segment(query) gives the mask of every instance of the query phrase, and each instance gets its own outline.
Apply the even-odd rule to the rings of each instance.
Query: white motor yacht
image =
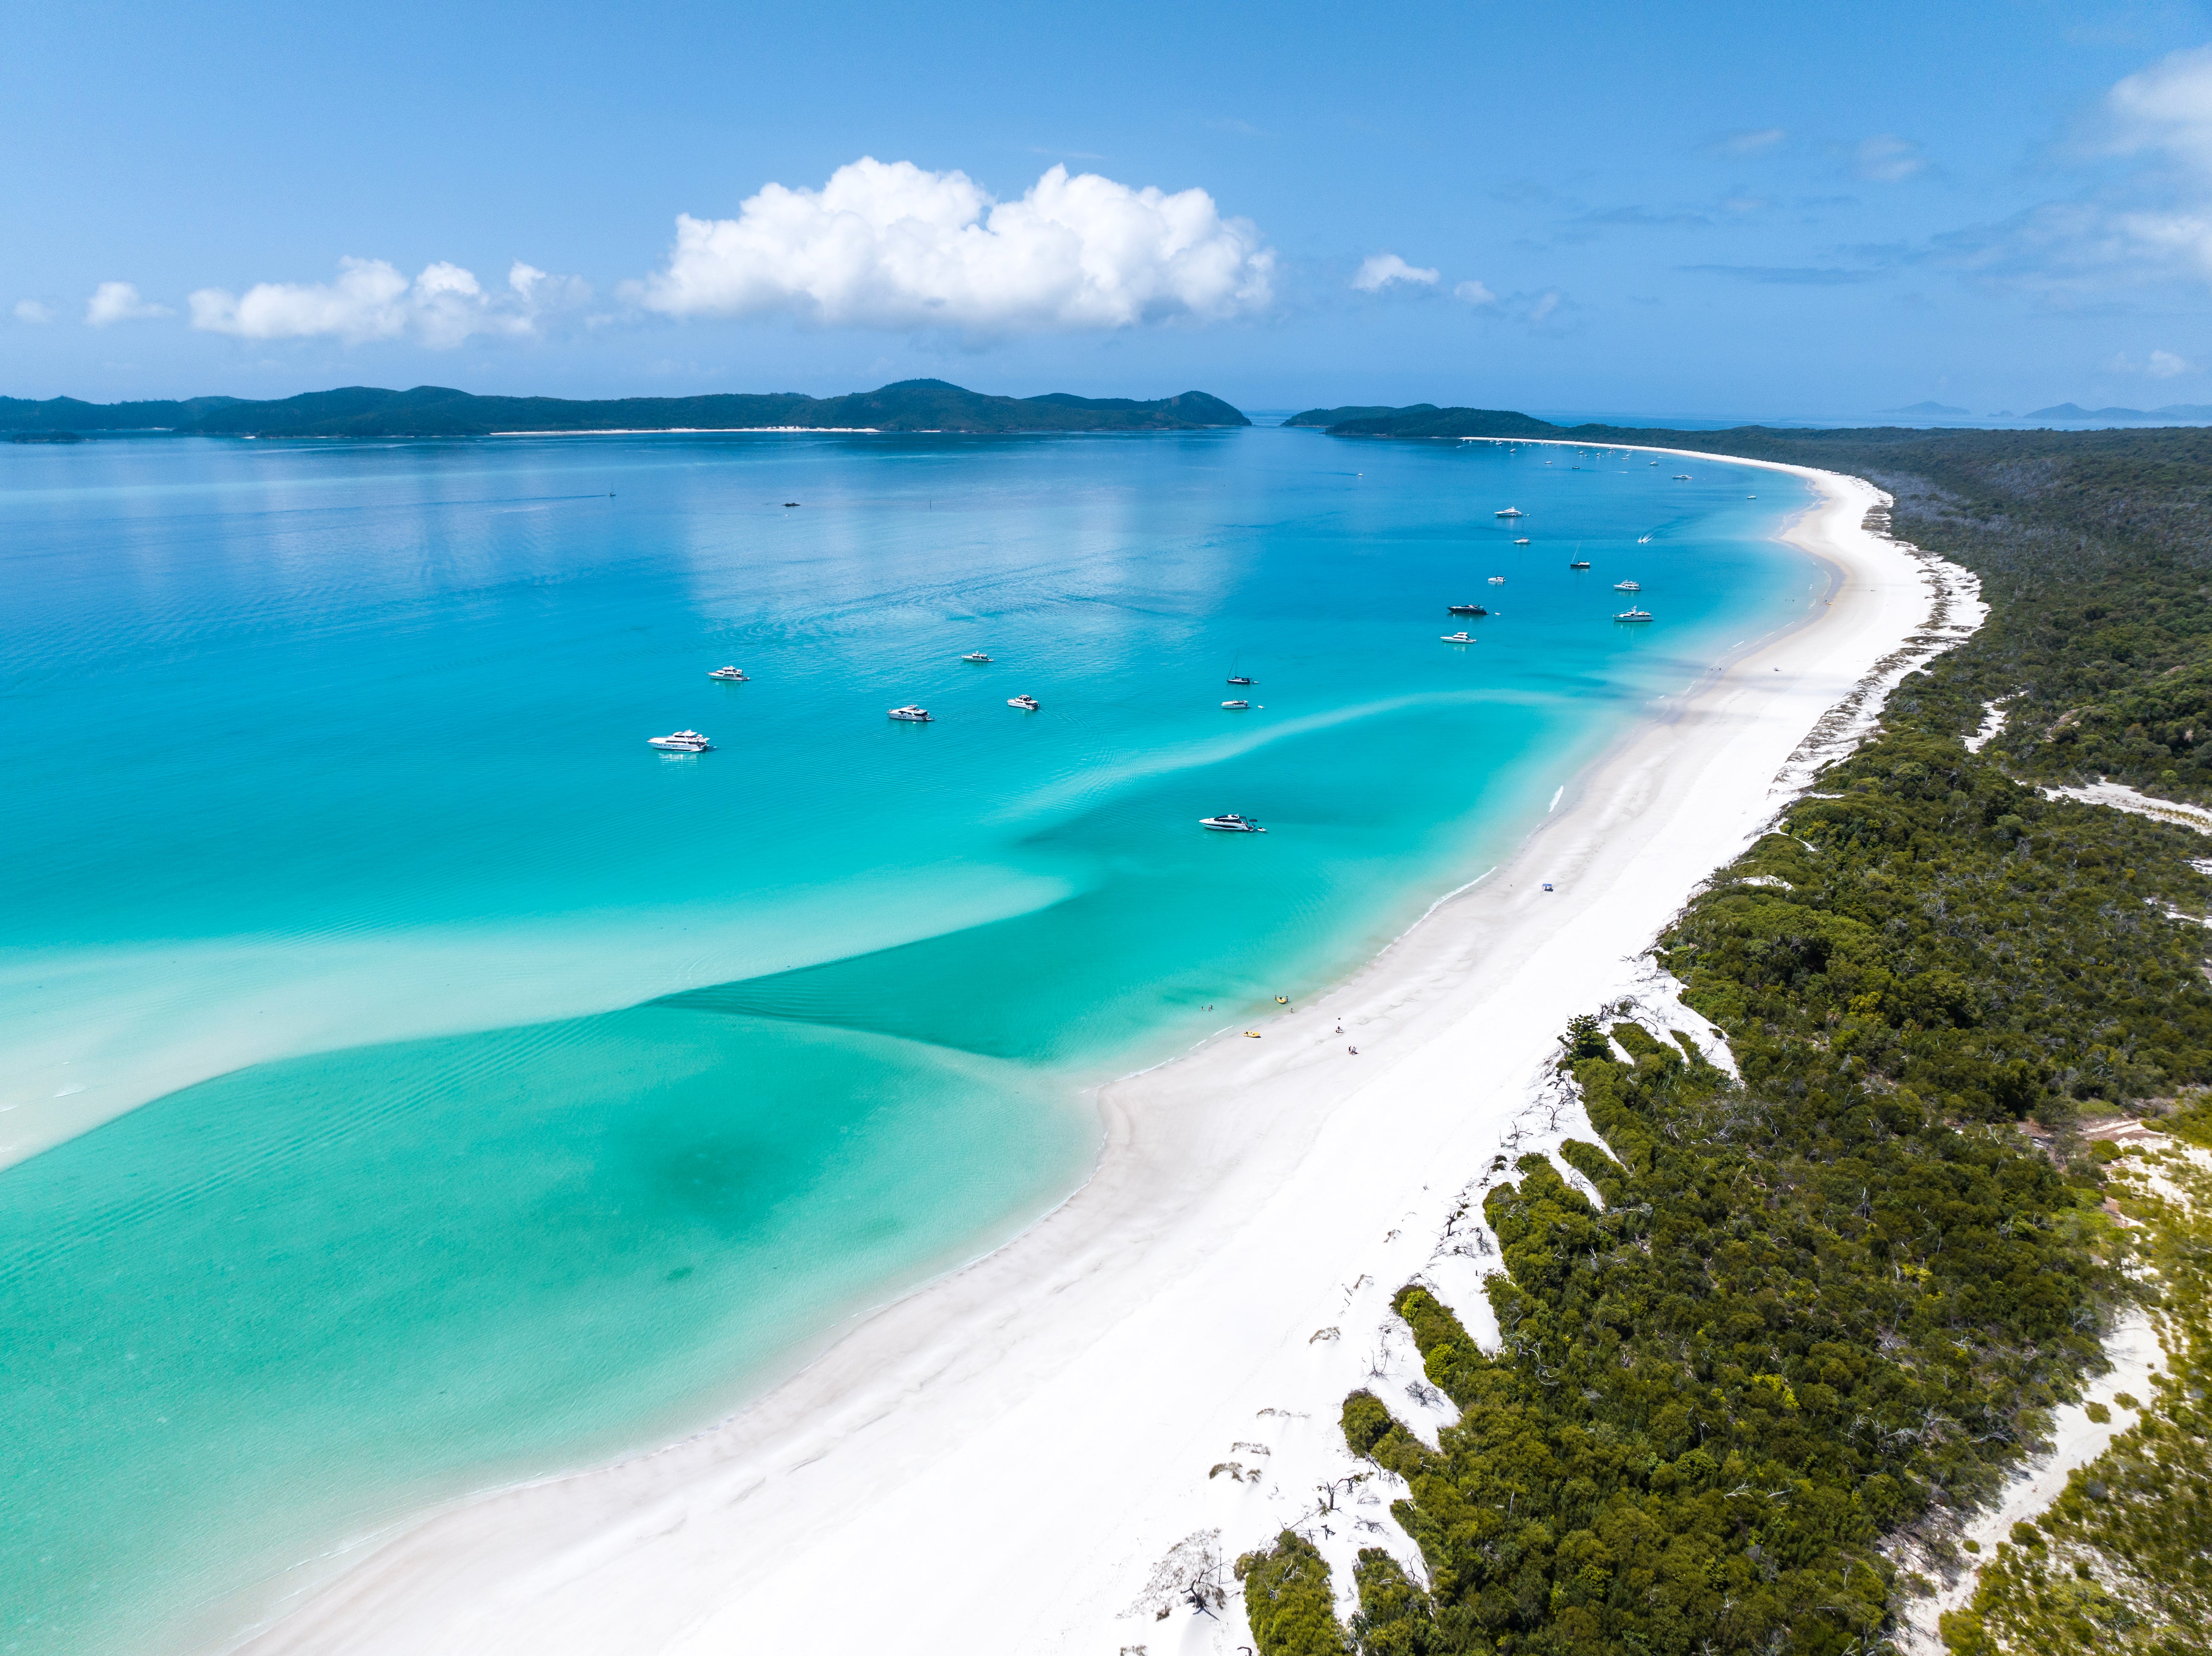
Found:
[[[1625,580],[1615,584],[1613,590],[1634,593],[1640,591],[1640,584],[1632,580]]]
[[[1237,833],[1265,833],[1265,829],[1255,822],[1236,813],[1224,813],[1214,816],[1200,819],[1200,826],[1211,831]]]
[[[1009,698],[1006,705],[1025,711],[1038,711],[1042,704],[1035,697],[1024,694]]]
[[[1500,576],[1488,577],[1488,584],[1496,585],[1504,584],[1506,578]]]
[[[708,676],[712,679],[732,682],[747,682],[747,676],[734,664],[712,670]]]
[[[1644,610],[1633,608],[1627,611],[1617,613],[1613,618],[1618,622],[1650,622],[1654,618],[1652,613]]]
[[[962,658],[963,662],[981,664],[989,664],[993,659],[988,654],[980,652],[965,653]]]
[[[1503,519],[1518,519],[1527,515],[1517,508],[1510,507],[1494,513],[1494,516]]]
[[[1524,546],[1531,543],[1530,537],[1518,537],[1512,543],[1517,546]]]
[[[933,716],[927,709],[917,705],[910,705],[890,709],[888,715],[891,719],[904,722],[932,722]]]
[[[1248,710],[1251,705],[1249,701],[1242,699],[1224,700],[1220,705],[1225,710]]]
[[[1469,644],[1475,641],[1473,636],[1465,630],[1451,634],[1441,635],[1440,641],[1455,644]]]
[[[670,735],[648,738],[649,745],[664,751],[695,754],[710,750],[713,743],[702,734],[692,730],[682,730]]]

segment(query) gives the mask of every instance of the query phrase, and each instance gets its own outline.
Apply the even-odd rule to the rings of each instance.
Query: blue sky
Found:
[[[0,66],[0,392],[34,396],[279,395],[349,382],[585,396],[732,390],[835,392],[929,374],[994,391],[1153,396],[1198,386],[1251,408],[1420,400],[1557,410],[1834,418],[1934,398],[1982,413],[2057,403],[2212,403],[2212,16],[2199,4],[1385,6],[1127,4],[1104,8],[399,3],[362,9],[250,4],[18,7]]]

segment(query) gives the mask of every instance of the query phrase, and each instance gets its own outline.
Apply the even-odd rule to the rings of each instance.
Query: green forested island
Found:
[[[498,434],[795,428],[951,433],[1158,432],[1247,426],[1247,417],[1226,403],[1199,391],[1152,401],[1086,398],[1060,392],[1022,399],[977,393],[940,380],[919,379],[825,400],[794,393],[586,400],[478,396],[447,388],[422,385],[405,391],[352,386],[266,402],[218,397],[100,405],[64,397],[37,401],[0,397],[0,432],[79,433],[159,430],[203,435],[337,438],[471,437]]]
[[[1488,1287],[1504,1344],[1485,1353],[1448,1308],[1416,1284],[1397,1295],[1432,1383],[1464,1411],[1432,1452],[1369,1391],[1346,1398],[1340,1424],[1350,1450],[1406,1482],[1392,1513],[1419,1547],[1429,1579],[1416,1582],[1381,1548],[1359,1555],[1353,1619],[1337,1620],[1327,1561],[1295,1530],[1237,1563],[1261,1656],[1699,1656],[1728,1651],[1840,1656],[1887,1647],[1924,1574],[1974,1562],[1961,1529],[2100,1364],[2099,1334],[2130,1303],[2165,1317],[2168,1350],[2152,1396],[2117,1399],[2127,1429],[2039,1520],[2015,1524],[1942,1634],[1952,1656],[2202,1650],[2212,1600],[2212,1321],[2204,1310],[2212,1180],[2167,1154],[2096,1139],[2098,1123],[2150,1115],[2185,1139],[2212,1143],[2212,1017],[2205,838],[2185,828],[2044,794],[2036,782],[2116,774],[2169,798],[2205,798],[2198,743],[2212,738],[2212,433],[1670,432],[1584,428],[1552,434],[1809,463],[1869,477],[1896,496],[1896,533],[1978,572],[1992,613],[1972,640],[1904,681],[1876,733],[1691,901],[1659,943],[1689,1003],[1725,1032],[1741,1080],[1605,1006],[1574,1021],[1559,1059],[1605,1143],[1568,1142],[1561,1155],[1604,1198],[1594,1205],[1543,1156],[1527,1156],[1484,1204],[1505,1267]],[[1329,427],[1354,434],[1463,434],[1528,435],[1526,416],[1417,409],[1396,433],[1354,409]],[[2011,715],[1996,739],[1969,751],[1992,702]],[[2144,1161],[2208,1204],[2159,1195]]]

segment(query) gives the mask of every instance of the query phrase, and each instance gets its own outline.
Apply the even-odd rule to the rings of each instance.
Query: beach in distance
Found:
[[[457,1499],[301,1568],[240,1648],[259,1653],[880,1651],[1235,1650],[1249,1642],[1240,1613],[1154,1620],[1179,1546],[1232,1558],[1312,1513],[1316,1489],[1359,1471],[1336,1426],[1348,1390],[1419,1380],[1419,1364],[1389,1306],[1401,1284],[1419,1279],[1481,1334],[1483,1266],[1454,1220],[1513,1156],[1556,1145],[1577,1123],[1546,1078],[1568,1018],[1622,995],[1724,1059],[1725,1050],[1656,976],[1643,951],[1689,894],[1875,716],[1886,686],[1978,620],[1972,578],[1887,537],[1884,497],[1860,481],[1798,468],[1727,465],[1737,494],[1795,492],[1771,558],[1804,560],[1804,591],[1756,628],[1718,638],[1602,736],[1485,860],[1372,958],[1262,1010],[1243,1010],[1185,1054],[1096,1087],[1103,1141],[1081,1186],[1003,1245],[830,1331],[808,1365],[711,1428],[609,1464]],[[1347,1489],[1321,1547],[1343,1592],[1359,1546],[1411,1547],[1388,1519],[1389,1473]],[[1454,1411],[1435,1394],[1401,1408],[1429,1441]]]

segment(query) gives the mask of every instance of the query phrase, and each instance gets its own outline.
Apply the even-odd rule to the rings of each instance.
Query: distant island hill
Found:
[[[1542,439],[1648,443],[1663,440],[1674,446],[1713,451],[1717,440],[1745,433],[1814,441],[1825,437],[1843,438],[1859,428],[1743,426],[1724,431],[1675,429],[1657,426],[1627,427],[1592,423],[1565,428],[1517,411],[1418,404],[1403,407],[1356,405],[1307,410],[1285,421],[1285,426],[1319,428],[1333,435],[1417,439]],[[2069,403],[2025,417],[2075,421],[2096,419],[2191,422],[2212,419],[2212,405],[2176,405],[2148,412],[2120,409],[2085,409]],[[1891,411],[1916,416],[1931,413],[1936,404]]]
[[[155,431],[205,435],[303,438],[466,437],[537,433],[798,428],[945,433],[1168,432],[1249,426],[1245,415],[1217,397],[1196,391],[1152,401],[1085,398],[1061,392],[1025,398],[985,395],[935,379],[916,379],[824,400],[793,393],[586,400],[477,396],[450,388],[420,386],[405,391],[352,386],[265,402],[222,397],[100,405],[64,397],[40,401],[0,397],[0,430],[17,440],[72,440],[90,434]]]

